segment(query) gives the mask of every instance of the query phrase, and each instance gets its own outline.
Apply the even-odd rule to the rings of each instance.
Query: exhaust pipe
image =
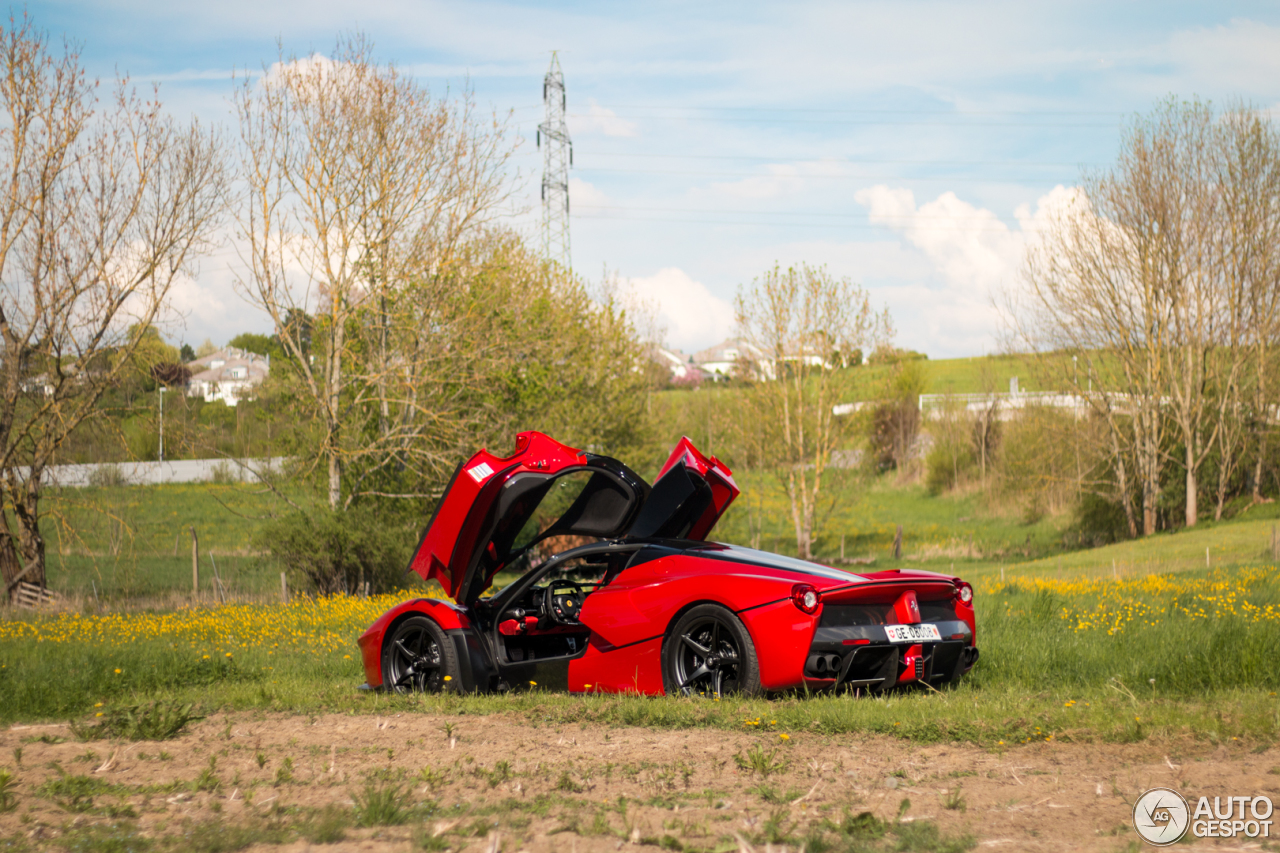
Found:
[[[842,660],[839,655],[831,654],[818,654],[809,656],[806,667],[806,671],[816,677],[825,678],[835,678],[839,676],[842,666]]]

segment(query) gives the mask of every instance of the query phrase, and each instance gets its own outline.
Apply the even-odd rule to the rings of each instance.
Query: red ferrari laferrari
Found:
[[[728,468],[681,439],[652,486],[616,459],[575,450],[537,432],[525,432],[508,458],[481,451],[457,468],[410,564],[421,577],[438,581],[453,601],[426,598],[406,602],[383,614],[359,639],[369,687],[395,691],[501,691],[536,684],[545,689],[680,695],[758,694],[791,689],[861,689],[872,693],[914,684],[940,685],[969,671],[978,658],[971,586],[960,579],[929,572],[894,569],[858,574],[798,559],[705,540],[739,491]],[[499,573],[513,579],[499,590],[490,586]]]

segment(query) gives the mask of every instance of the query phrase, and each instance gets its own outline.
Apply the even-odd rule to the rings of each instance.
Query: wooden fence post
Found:
[[[192,539],[192,569],[193,597],[198,596],[199,588],[199,571],[198,548],[198,540],[195,528],[193,524],[190,528]]]
[[[896,531],[893,546],[893,556],[895,560],[901,559],[903,529],[901,524],[896,525]]]
[[[225,588],[222,583],[220,577],[213,554],[211,548],[210,553],[211,563],[213,567],[214,577],[219,598],[224,606],[226,602],[225,593]]]
[[[282,603],[287,604],[289,600],[288,594],[287,579],[285,571],[280,573],[281,595]]]

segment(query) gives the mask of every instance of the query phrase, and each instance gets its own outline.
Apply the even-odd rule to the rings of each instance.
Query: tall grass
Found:
[[[1276,568],[1199,571],[1176,576],[1151,576],[1120,581],[1052,580],[1010,583],[980,598],[979,634],[984,663],[975,674],[975,685],[1020,685],[1030,690],[1049,683],[1063,689],[1111,685],[1147,696],[1197,696],[1209,691],[1254,687],[1275,690],[1280,684],[1280,669],[1273,663],[1280,658],[1280,594]]]
[[[12,617],[0,623],[0,722],[87,717],[118,707],[156,700],[195,704],[203,714],[220,709],[267,709],[291,712],[420,710],[447,713],[517,713],[537,722],[582,722],[669,727],[715,726],[767,732],[880,732],[928,740],[968,740],[992,746],[1057,736],[1133,740],[1160,732],[1226,739],[1235,736],[1269,742],[1280,733],[1280,670],[1271,664],[1280,654],[1280,574],[1273,566],[1099,582],[1042,578],[985,589],[980,583],[977,603],[981,660],[962,683],[939,692],[920,690],[877,698],[792,694],[761,700],[706,701],[628,696],[571,696],[534,691],[496,696],[391,697],[357,692],[363,677],[354,638],[397,598],[300,600],[287,606],[262,604],[159,613]]]

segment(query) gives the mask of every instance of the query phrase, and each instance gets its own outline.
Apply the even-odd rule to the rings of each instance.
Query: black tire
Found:
[[[756,696],[764,693],[760,682],[758,661],[752,640],[743,623],[728,609],[716,604],[702,604],[689,609],[670,626],[662,645],[663,688],[667,695],[701,695],[710,697],[729,694]]]
[[[459,689],[460,669],[453,644],[435,621],[425,616],[411,616],[398,623],[384,639],[382,658],[383,687],[386,691],[403,693],[452,691]]]

